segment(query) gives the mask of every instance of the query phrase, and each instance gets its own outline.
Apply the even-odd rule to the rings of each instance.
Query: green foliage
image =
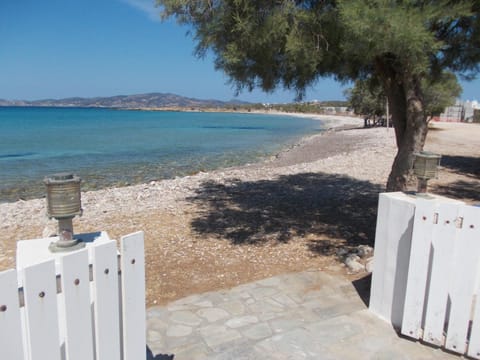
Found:
[[[215,67],[224,71],[239,90],[260,87],[269,92],[280,86],[296,90],[300,96],[323,76],[333,76],[341,80],[355,79],[373,74],[385,76],[385,63],[400,73],[434,79],[446,68],[471,74],[479,70],[480,48],[479,0],[436,0],[429,1],[407,0],[394,1],[388,0],[311,0],[307,1],[277,0],[157,0],[164,18],[175,17],[179,23],[189,25],[197,43],[196,52],[200,57],[210,50],[215,54]]]
[[[341,30],[338,26],[336,11],[333,1],[311,2],[296,2],[289,0],[271,1],[227,0],[223,1],[169,0],[157,0],[162,9],[164,17],[174,16],[179,23],[190,25],[197,43],[196,52],[200,57],[211,49],[215,56],[215,66],[226,73],[239,90],[260,87],[267,91],[271,91],[280,86],[297,90],[299,95],[320,76],[333,74],[338,62],[339,43]],[[328,36],[323,30],[328,27]]]
[[[335,108],[336,111],[340,111],[340,108],[347,108],[349,104],[345,101],[324,101],[320,102],[299,102],[280,104],[270,104],[266,105],[258,103],[256,104],[245,104],[236,106],[233,110],[248,111],[254,110],[257,111],[263,111],[270,110],[291,113],[323,114],[327,113],[329,108]]]
[[[298,113],[321,114],[329,113],[329,109],[335,108],[335,111],[339,111],[339,108],[347,107],[347,102],[343,101],[326,101],[322,102],[307,102],[299,103],[301,102],[294,103],[282,104],[278,104],[270,105],[269,108],[273,110],[284,112],[293,113],[293,112]]]
[[[345,35],[342,46],[345,58],[353,58],[355,62],[353,70],[370,72],[371,65],[380,59],[388,57],[395,65],[404,67],[412,74],[421,74],[427,72],[432,57],[439,56],[447,36],[439,37],[432,28],[433,24],[446,23],[450,24],[458,19],[471,14],[471,2],[465,1],[401,1],[379,0],[366,1],[362,0],[339,0],[338,4],[341,20],[345,28]]]
[[[453,105],[461,93],[462,90],[456,76],[450,72],[442,72],[434,81],[427,79],[423,79],[421,83],[421,88],[423,96],[424,112],[426,118],[440,115],[444,111],[446,107]],[[353,109],[356,114],[371,116],[381,116],[385,115],[386,109],[386,97],[383,89],[378,82],[376,82],[371,78],[356,81],[353,88],[347,90],[345,94],[347,97],[349,106]]]
[[[345,94],[347,97],[349,106],[356,113],[354,114],[370,116],[381,116],[385,114],[386,104],[386,97],[381,87],[377,84],[371,81],[363,80],[357,80],[355,83],[353,88],[347,90]]]
[[[426,117],[431,118],[431,117],[440,115],[447,107],[455,104],[455,100],[460,96],[462,89],[457,80],[457,78],[452,72],[443,72],[437,77],[436,81],[432,81],[429,79],[424,79],[422,82],[424,106],[424,110]]]

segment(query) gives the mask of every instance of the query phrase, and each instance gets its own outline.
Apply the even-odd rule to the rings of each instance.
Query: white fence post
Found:
[[[409,263],[409,275],[406,290],[404,311],[401,330],[402,334],[419,339],[422,335],[422,318],[424,309],[425,291],[427,285],[432,232],[436,205],[435,201],[420,198],[417,199],[412,238],[411,251]]]
[[[0,355],[0,359],[19,360],[24,360],[25,355],[23,346],[22,335],[22,329],[19,303],[17,279],[17,274],[15,270],[11,269],[0,273]],[[7,340],[9,341],[1,341],[3,339]]]
[[[461,228],[457,229],[457,234],[453,259],[453,266],[450,296],[451,306],[448,327],[448,333],[446,341],[446,348],[458,352],[464,353],[472,309],[472,303],[476,288],[476,283],[479,269],[480,251],[480,207],[464,206],[460,208]],[[474,338],[480,334],[472,334],[471,347],[475,342]],[[477,358],[480,354],[476,350],[475,355]],[[476,310],[480,310],[477,306]]]
[[[70,252],[50,254],[39,246],[50,243],[43,238],[40,244],[33,244],[32,249],[40,249],[39,261],[35,263],[35,257],[26,251],[30,244],[22,244],[21,253],[26,255],[20,269],[0,272],[0,360],[131,360],[144,359],[146,355],[144,241],[143,231],[122,237],[120,260],[123,265],[119,276],[118,256],[116,241],[110,240],[102,233],[101,241],[88,242],[85,249]]]
[[[87,248],[82,250],[73,252],[61,258],[61,282],[65,313],[65,321],[66,327],[65,340],[66,356],[68,360],[76,360],[93,359],[93,347],[92,316],[90,296],[89,270],[88,253]]]
[[[115,360],[120,359],[121,348],[120,341],[120,317],[118,266],[116,247],[116,241],[111,241],[92,248],[94,261],[93,274],[93,282],[94,286],[93,297],[95,320],[96,352],[96,359],[107,360]]]
[[[415,207],[415,199],[403,193],[381,193],[379,199],[375,244],[371,292],[369,309],[380,317],[390,322],[396,327],[400,327],[402,321],[407,274],[413,224],[413,218]]]
[[[456,228],[455,224],[458,213],[458,206],[451,204],[443,204],[439,204],[437,220],[434,224],[432,235],[432,244],[431,251],[433,251],[430,268],[430,281],[427,300],[424,331],[423,338],[430,343],[441,346],[443,342],[443,334],[449,294],[449,284],[451,279],[452,263],[452,256],[454,248],[455,236]]]
[[[61,360],[57,305],[57,293],[55,264],[53,260],[30,266],[23,269],[23,280],[25,303],[25,322],[27,345],[29,349],[28,354],[28,360]]]
[[[146,353],[146,336],[145,319],[146,315],[145,304],[145,283],[144,236],[143,232],[137,232],[121,238],[121,250],[122,254],[121,261],[122,302],[123,332],[123,360],[138,360],[141,353],[144,357]]]

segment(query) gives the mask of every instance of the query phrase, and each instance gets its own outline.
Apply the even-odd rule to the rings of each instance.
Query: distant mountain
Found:
[[[129,109],[142,108],[208,108],[212,107],[217,108],[229,107],[237,105],[244,105],[249,103],[233,100],[228,102],[216,100],[202,100],[193,98],[189,98],[169,93],[150,93],[146,94],[122,95],[107,97],[102,97],[86,98],[76,97],[60,99],[48,99],[31,101],[21,100],[6,100],[0,99],[0,106],[28,106],[51,107],[100,107]]]

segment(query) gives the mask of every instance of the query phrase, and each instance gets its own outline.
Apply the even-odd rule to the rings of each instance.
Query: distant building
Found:
[[[457,100],[455,105],[446,108],[444,112],[438,117],[433,120],[447,122],[473,122],[474,118],[475,110],[479,110],[480,106],[479,102],[475,100],[471,101],[463,101]]]
[[[472,101],[466,101],[465,104],[465,109],[464,120],[462,121],[471,122],[472,122],[474,118],[475,110],[479,110],[480,108],[480,104],[478,101],[474,100]]]

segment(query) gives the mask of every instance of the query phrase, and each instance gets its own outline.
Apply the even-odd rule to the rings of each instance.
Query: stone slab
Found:
[[[345,279],[325,274],[320,271],[307,271],[301,273],[287,274],[240,286],[233,289],[194,295],[174,302],[164,307],[154,307],[147,311],[147,341],[149,349],[162,359],[189,360],[248,360],[252,359],[297,360],[305,359],[310,360],[350,359],[355,360],[384,359],[429,360],[458,359],[458,356],[401,338],[390,325],[369,312],[352,284]]]

